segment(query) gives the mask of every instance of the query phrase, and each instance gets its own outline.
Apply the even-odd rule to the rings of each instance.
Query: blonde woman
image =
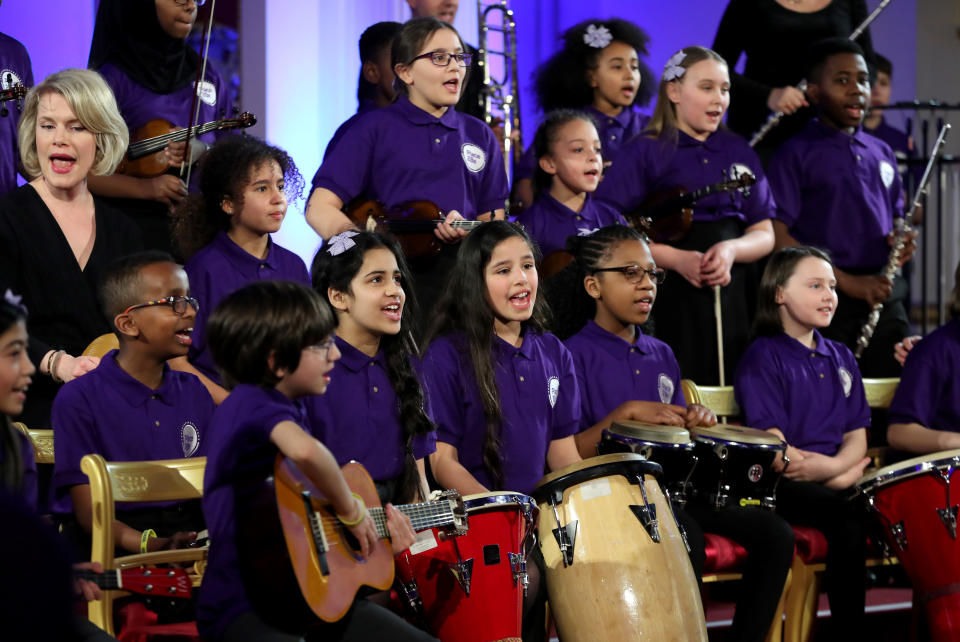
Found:
[[[96,368],[98,359],[79,356],[88,342],[111,330],[98,305],[96,292],[100,274],[113,259],[143,247],[138,228],[123,215],[93,197],[86,185],[89,175],[111,175],[124,154],[129,137],[110,88],[95,71],[68,69],[52,74],[27,94],[18,129],[21,162],[31,181],[0,198],[0,285],[23,295],[23,303],[30,311],[30,358],[39,368],[21,419],[32,427],[48,427],[51,403],[60,384]]]

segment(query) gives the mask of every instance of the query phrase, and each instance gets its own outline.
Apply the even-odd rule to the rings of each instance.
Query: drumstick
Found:
[[[718,284],[713,286],[714,294],[714,308],[716,325],[717,343],[717,347],[719,370],[719,386],[725,386],[724,358],[723,349],[723,335],[721,305],[721,294],[720,285]]]

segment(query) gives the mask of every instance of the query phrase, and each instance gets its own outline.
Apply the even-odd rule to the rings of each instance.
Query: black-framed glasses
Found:
[[[191,0],[173,0],[175,4],[182,7],[187,5]],[[193,0],[193,1],[197,7],[203,6],[207,0]]]
[[[319,344],[307,346],[303,349],[315,352],[326,360],[328,360],[331,348],[335,345],[335,341],[333,337],[330,337],[326,340]]]
[[[648,269],[635,265],[628,266],[599,268],[594,269],[593,272],[621,272],[630,283],[637,284],[641,282],[645,275],[650,277],[651,281],[656,284],[662,284],[666,277],[666,271],[661,268]]]
[[[170,305],[176,315],[182,316],[186,313],[188,304],[193,308],[196,313],[199,309],[199,303],[196,298],[184,296],[169,296],[160,299],[130,306],[122,314],[126,314],[135,309],[161,305]]]
[[[455,53],[451,53],[444,51],[432,51],[417,56],[412,59],[409,64],[411,64],[417,60],[427,58],[435,65],[441,67],[448,67],[451,58],[455,59],[459,67],[468,67],[472,61],[473,54],[465,52]]]

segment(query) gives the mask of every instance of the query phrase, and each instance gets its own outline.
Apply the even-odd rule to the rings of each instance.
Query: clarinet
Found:
[[[951,124],[945,124],[940,131],[923,174],[910,209],[906,217],[896,220],[895,241],[890,252],[887,263],[882,273],[891,283],[899,268],[900,257],[906,242],[906,235],[910,228],[920,204],[921,200],[926,194],[933,167],[942,150],[947,133],[951,129]],[[885,303],[881,301],[874,304],[867,321],[863,326],[856,346],[855,355],[858,360],[869,344],[878,323],[881,312]]]
[[[781,111],[777,111],[770,115],[764,125],[750,138],[749,145],[754,148],[782,119],[786,115]],[[892,0],[882,0],[875,10],[868,15],[862,23],[856,27],[849,37],[851,41],[855,40],[859,37],[887,6]],[[807,80],[803,79],[797,85],[797,89],[802,92],[806,91],[808,84]]]

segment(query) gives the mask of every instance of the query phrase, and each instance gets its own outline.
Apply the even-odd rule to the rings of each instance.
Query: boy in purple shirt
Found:
[[[950,321],[917,343],[909,353],[893,400],[889,410],[889,424],[887,439],[891,446],[914,453],[925,453],[960,448],[960,336],[960,263],[955,272],[955,283],[949,304]]]
[[[748,425],[771,432],[787,442],[786,457],[790,459],[777,488],[777,512],[791,523],[815,527],[823,533],[828,543],[826,583],[836,639],[854,639],[862,629],[864,612],[866,540],[859,510],[841,492],[856,483],[870,459],[865,455],[870,414],[856,361],[847,347],[823,337],[818,330],[829,325],[837,306],[836,279],[827,254],[817,248],[800,246],[781,249],[770,258],[760,283],[755,331],[757,338],[746,351],[736,372],[735,394]]]
[[[119,259],[104,276],[101,291],[105,314],[112,319],[121,348],[105,355],[96,369],[62,387],[53,403],[52,424],[55,431],[55,464],[53,480],[53,511],[63,516],[71,513],[83,532],[89,533],[92,520],[89,483],[79,464],[84,454],[98,453],[109,461],[131,461],[202,456],[207,453],[206,432],[214,406],[208,392],[195,376],[170,369],[167,360],[187,353],[196,312],[196,300],[190,297],[186,273],[169,256],[158,252],[146,252]],[[114,530],[119,549],[134,553],[188,545],[203,526],[199,503],[177,504],[122,505]]]
[[[367,558],[378,541],[377,530],[362,501],[349,488],[330,451],[303,429],[304,417],[295,399],[324,392],[339,351],[330,335],[335,325],[331,313],[317,293],[298,283],[262,281],[251,283],[225,297],[210,319],[210,345],[232,393],[216,411],[210,429],[210,454],[205,472],[203,506],[211,537],[210,555],[197,607],[199,632],[210,642],[295,642],[299,640],[427,640],[431,638],[369,600],[359,598],[343,618],[333,623],[316,622],[309,627],[310,634],[288,621],[280,621],[258,598],[281,587],[254,582],[251,555],[290,564],[285,550],[250,550],[244,541],[269,527],[255,507],[266,478],[273,474],[275,457],[282,453],[317,487],[358,542],[361,556]],[[386,514],[395,554],[409,546],[415,537],[409,519],[388,504]],[[269,506],[275,520],[277,508]]]
[[[893,151],[898,160],[905,160],[913,157],[915,153],[913,141],[907,133],[893,127],[885,121],[882,107],[888,105],[890,101],[892,76],[892,64],[890,60],[879,54],[875,53],[874,58],[876,78],[871,87],[870,110],[865,117],[863,123],[864,130],[868,133],[887,143]]]
[[[174,236],[187,260],[185,268],[190,280],[192,290],[200,305],[188,356],[175,360],[172,367],[199,375],[217,403],[222,402],[228,392],[220,385],[220,376],[209,350],[206,337],[206,322],[209,315],[223,297],[247,283],[257,280],[288,280],[308,284],[310,280],[303,259],[273,242],[270,236],[281,228],[290,200],[298,199],[303,187],[303,180],[293,161],[286,152],[252,136],[229,136],[215,144],[202,162],[201,193],[182,202],[174,212]]]
[[[863,132],[861,125],[870,90],[866,61],[859,46],[846,39],[831,39],[820,42],[810,51],[809,94],[818,111],[818,117],[810,122],[803,131],[786,142],[771,159],[768,174],[778,204],[774,225],[777,248],[804,243],[827,249],[835,261],[840,303],[832,324],[824,330],[824,335],[853,349],[873,304],[885,301],[880,320],[869,346],[860,359],[860,370],[868,377],[898,376],[900,367],[893,358],[893,346],[907,334],[908,323],[904,302],[907,284],[899,276],[892,284],[880,274],[886,264],[893,238],[894,219],[902,216],[903,192],[894,155],[884,142]],[[901,265],[909,259],[914,249],[911,232],[901,258]]]
[[[8,101],[0,106],[0,140],[0,196],[17,187],[17,176],[20,164],[17,126],[20,114],[18,101]],[[27,51],[21,43],[10,36],[0,33],[0,89],[10,89],[17,84],[22,84],[27,90],[34,85],[31,62]]]

